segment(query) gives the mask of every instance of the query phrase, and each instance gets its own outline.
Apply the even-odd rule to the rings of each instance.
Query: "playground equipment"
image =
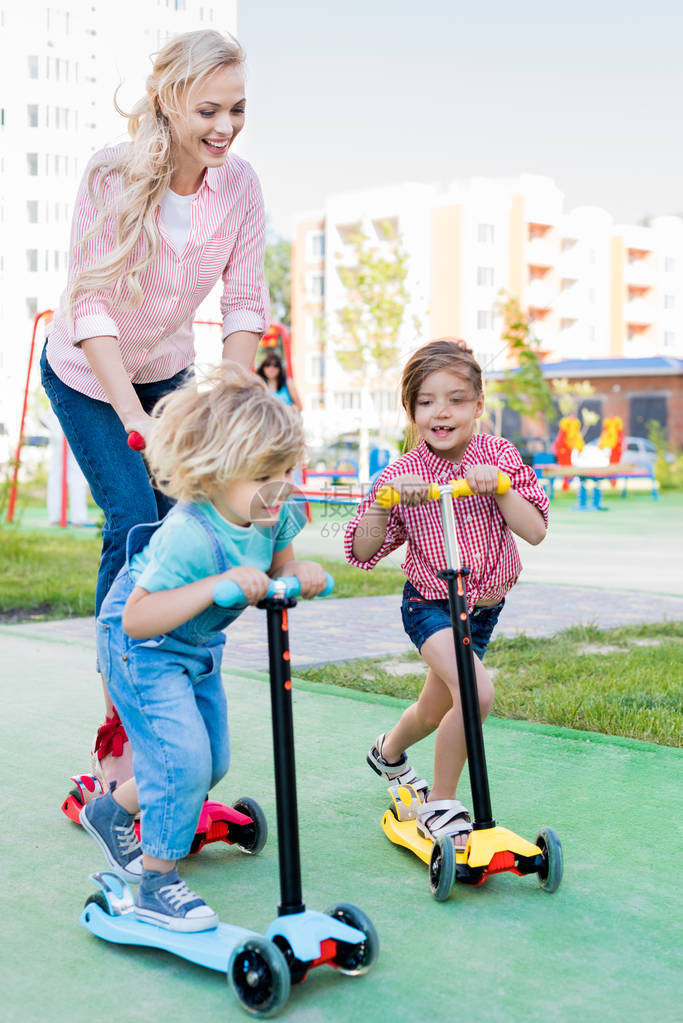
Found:
[[[107,871],[91,876],[101,889],[87,899],[80,921],[84,927],[101,938],[118,943],[149,946],[165,950],[203,966],[227,973],[228,981],[242,1007],[255,1016],[273,1016],[288,1000],[291,985],[302,982],[310,969],[327,963],[348,975],[363,975],[373,966],[378,954],[379,944],[374,926],[362,910],[347,902],[336,903],[324,913],[307,910],[302,900],[288,629],[288,611],[295,606],[300,590],[299,580],[293,577],[272,581],[267,598],[257,605],[267,611],[267,617],[281,899],[277,916],[263,936],[241,927],[221,923],[215,930],[190,934],[174,932],[135,919],[134,901],[128,885],[115,873]],[[228,579],[215,585],[214,601],[225,608],[245,602],[241,589]],[[334,584],[329,576],[326,594]]]
[[[456,881],[470,885],[480,885],[490,875],[507,871],[520,875],[537,874],[541,885],[547,892],[554,892],[560,884],[563,871],[563,856],[560,841],[552,827],[542,827],[534,844],[497,825],[492,813],[466,596],[466,578],[470,570],[461,565],[452,499],[472,496],[472,492],[465,480],[454,480],[445,485],[430,484],[429,497],[440,501],[447,567],[438,574],[447,582],[453,631],[474,814],[473,829],[464,850],[456,849],[450,836],[434,842],[418,834],[416,822],[417,808],[425,799],[425,790],[411,785],[394,785],[389,788],[392,804],[382,817],[382,828],[391,842],[408,849],[429,866],[429,882],[432,893],[438,901],[446,901]],[[389,485],[378,490],[377,503],[387,508],[400,503],[400,494]],[[510,487],[510,478],[499,472],[498,493],[505,493]]]

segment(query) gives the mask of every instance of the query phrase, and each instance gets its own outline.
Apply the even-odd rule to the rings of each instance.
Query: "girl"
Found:
[[[152,489],[143,460],[127,446],[127,435],[134,430],[146,438],[152,426],[151,412],[158,399],[181,385],[194,358],[192,322],[199,305],[222,276],[223,356],[250,368],[261,336],[269,323],[268,291],[264,281],[265,220],[260,184],[250,165],[229,151],[245,122],[244,54],[237,40],[206,29],[181,35],[167,43],[155,58],[146,93],[127,120],[131,141],[96,152],[87,168],[76,201],[73,219],[68,283],[41,360],[43,386],[105,519],[95,601],[95,615],[125,559],[126,536],[133,525],[162,518],[171,505],[166,496]],[[99,761],[109,750],[120,753],[125,737],[105,691],[107,722],[96,742],[95,771],[101,774]],[[110,776],[129,776],[129,765],[108,763]]]
[[[139,919],[175,930],[194,931],[216,928],[219,917],[179,879],[175,862],[189,853],[205,794],[227,771],[229,760],[227,708],[219,670],[225,639],[223,631],[242,611],[213,606],[213,592],[218,579],[229,578],[240,586],[250,604],[264,598],[271,576],[297,575],[303,597],[313,597],[325,587],[325,574],[318,564],[294,560],[291,541],[305,520],[284,502],[292,489],[291,474],[304,449],[300,418],[270,395],[260,379],[233,363],[225,363],[212,375],[208,392],[191,384],[164,399],[145,450],[160,491],[179,502],[161,523],[134,527],[128,539],[128,558],[103,603],[97,623],[98,656],[108,690],[114,699],[133,750],[134,779],[112,784],[108,793],[84,805],[80,823],[98,841],[109,863],[128,880],[141,882],[135,910]],[[135,837],[134,818],[141,811],[141,846]]]
[[[437,574],[446,564],[438,502],[428,500],[428,483],[465,478],[475,495],[454,502],[462,562],[469,566],[468,598],[479,700],[483,719],[491,710],[495,690],[481,662],[507,593],[517,579],[522,567],[512,532],[537,545],[546,535],[548,500],[512,443],[502,438],[474,432],[485,403],[480,368],[465,342],[443,337],[422,347],[409,360],[402,375],[402,404],[419,439],[418,445],[383,471],[347,528],[345,542],[347,560],[362,569],[372,569],[382,558],[407,541],[407,554],[402,567],[406,575],[402,609],[404,627],[429,667],[419,700],[406,710],[394,728],[378,737],[367,758],[373,770],[391,783],[414,784],[418,775],[408,764],[405,750],[437,728],[433,786],[418,811],[417,828],[424,837],[452,836],[457,849],[465,847],[471,827],[470,816],[455,794],[466,756],[454,645],[445,583]],[[374,501],[378,489],[386,483],[399,490],[402,505],[385,511]],[[510,476],[513,485],[507,494],[496,495],[499,468]]]
[[[256,371],[262,378],[273,393],[281,400],[289,405],[293,405],[300,413],[303,409],[303,405],[301,399],[292,379],[288,377],[282,360],[277,353],[270,353],[263,360]]]

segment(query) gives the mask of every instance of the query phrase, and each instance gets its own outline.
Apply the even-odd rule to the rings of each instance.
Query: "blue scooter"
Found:
[[[337,903],[323,913],[306,909],[302,899],[298,827],[290,664],[287,613],[300,593],[300,582],[293,576],[272,581],[267,597],[257,605],[267,611],[267,617],[281,899],[277,916],[264,935],[222,922],[215,930],[196,933],[179,933],[138,921],[134,914],[134,898],[128,885],[113,871],[103,871],[90,877],[101,889],[87,898],[79,923],[98,937],[112,942],[160,948],[203,966],[226,973],[229,984],[242,1007],[253,1016],[267,1017],[275,1014],[287,1003],[291,985],[302,982],[311,968],[327,963],[348,975],[366,974],[377,959],[380,944],[373,924],[364,912],[350,903]],[[224,608],[244,604],[244,594],[232,581],[224,580],[215,585],[214,602]],[[324,596],[333,590],[334,582],[328,574]]]

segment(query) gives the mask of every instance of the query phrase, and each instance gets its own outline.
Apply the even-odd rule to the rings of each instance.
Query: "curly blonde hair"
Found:
[[[156,488],[177,500],[190,503],[209,499],[214,489],[237,479],[256,480],[301,463],[304,452],[304,436],[300,418],[295,411],[271,394],[262,380],[235,363],[226,360],[200,382],[193,381],[162,399],[154,409],[155,423],[148,439],[145,454]]]
[[[98,159],[90,168],[87,187],[98,216],[80,242],[81,248],[100,233],[105,222],[112,217],[116,217],[116,247],[102,259],[88,266],[72,280],[67,293],[67,309],[71,318],[76,300],[92,292],[112,287],[117,298],[124,298],[133,309],[143,300],[139,278],[155,257],[161,242],[155,214],[156,207],[169,186],[174,171],[172,145],[172,121],[185,115],[190,89],[222,67],[242,65],[246,56],[237,39],[214,30],[201,30],[182,34],[169,41],[154,57],[153,69],[146,82],[146,94],[127,116],[115,103],[118,112],[128,117],[128,127],[131,143],[118,156]],[[120,175],[121,185],[114,190],[109,187],[111,175]]]

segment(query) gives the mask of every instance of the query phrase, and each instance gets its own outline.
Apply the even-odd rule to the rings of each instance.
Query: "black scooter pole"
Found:
[[[266,609],[268,637],[273,743],[278,839],[281,903],[278,909],[279,916],[302,912],[306,909],[302,899],[293,723],[287,609],[296,606],[296,599],[275,595],[258,604]]]
[[[439,573],[448,585],[450,613],[453,631],[466,745],[474,814],[473,827],[478,830],[495,827],[492,813],[480,710],[471,642],[471,636],[466,596],[466,579],[469,569],[461,566],[456,532],[452,490],[446,487],[441,490],[440,499],[447,568]]]

